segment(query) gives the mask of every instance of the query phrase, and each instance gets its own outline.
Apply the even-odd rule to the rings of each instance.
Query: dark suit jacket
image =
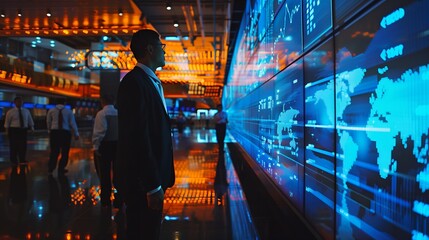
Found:
[[[140,67],[136,67],[122,79],[119,87],[117,100],[118,114],[118,164],[115,176],[118,187],[126,196],[134,195],[143,192],[147,192],[161,186],[165,189],[174,185],[175,179],[173,159],[173,151],[171,133],[170,119],[164,108],[163,103],[150,77]]]

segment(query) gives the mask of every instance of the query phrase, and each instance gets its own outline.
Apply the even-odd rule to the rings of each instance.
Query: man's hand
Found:
[[[162,188],[160,190],[152,194],[148,195],[147,196],[148,206],[150,209],[157,210],[161,210],[163,206],[164,196],[164,192]]]

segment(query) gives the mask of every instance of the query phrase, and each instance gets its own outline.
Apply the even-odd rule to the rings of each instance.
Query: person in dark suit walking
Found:
[[[170,119],[168,115],[161,82],[155,74],[156,68],[165,66],[164,49],[165,45],[161,42],[159,34],[155,30],[143,29],[133,34],[130,47],[138,63],[135,68],[125,75],[120,84],[117,97],[118,115],[118,150],[119,158],[116,177],[119,189],[125,197],[127,224],[127,239],[159,239],[161,226],[164,196],[166,189],[174,185],[175,179]]]
[[[61,158],[58,165],[58,174],[63,174],[69,172],[66,168],[68,161],[69,153],[71,142],[72,132],[76,140],[80,139],[79,138],[79,134],[77,126],[73,112],[69,109],[65,107],[65,99],[59,99],[58,103],[55,107],[50,109],[47,114],[47,125],[49,136],[50,149],[50,153],[48,167],[48,174],[52,174],[53,170],[57,167],[58,158],[61,151]]]
[[[10,159],[11,163],[15,166],[19,163],[27,163],[26,159],[27,145],[27,132],[29,128],[32,131],[34,131],[34,122],[28,109],[22,108],[23,101],[21,97],[16,97],[14,100],[15,107],[7,112],[6,114],[4,126],[10,142]]]

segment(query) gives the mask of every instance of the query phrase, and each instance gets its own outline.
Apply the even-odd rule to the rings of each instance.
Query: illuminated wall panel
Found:
[[[409,0],[364,1],[328,0],[253,1],[249,0],[238,37],[227,84],[223,92],[223,102],[230,116],[229,131],[302,215],[324,239],[429,239],[429,69],[429,22],[427,16],[429,0]]]

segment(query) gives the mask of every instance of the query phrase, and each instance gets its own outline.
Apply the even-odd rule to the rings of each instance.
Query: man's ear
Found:
[[[146,50],[147,48],[147,51],[151,56],[153,52],[153,46],[151,45],[147,45]]]

